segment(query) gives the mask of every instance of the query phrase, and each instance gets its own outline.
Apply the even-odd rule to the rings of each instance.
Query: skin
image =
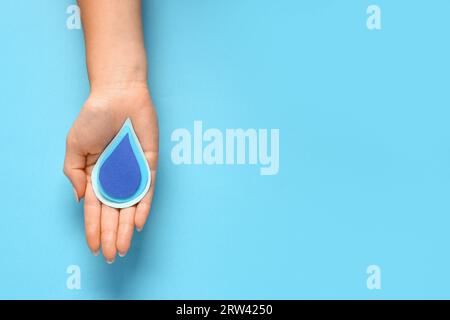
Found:
[[[108,263],[113,263],[117,253],[123,257],[130,247],[135,226],[139,231],[143,228],[149,213],[153,196],[158,154],[158,128],[157,115],[151,99],[147,83],[147,63],[143,37],[140,0],[113,1],[107,0],[79,0],[85,40],[87,69],[91,88],[89,95],[67,136],[64,172],[72,183],[77,201],[84,197],[84,213],[87,244],[92,252],[97,255],[101,248],[103,255]],[[120,209],[111,208],[103,204],[95,197],[90,178],[91,171],[101,153],[118,132],[127,118],[131,120],[152,172],[152,183],[148,193],[138,204],[130,208]]]

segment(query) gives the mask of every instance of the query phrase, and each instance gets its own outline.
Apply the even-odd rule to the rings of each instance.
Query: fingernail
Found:
[[[124,253],[120,253],[119,251],[118,255],[123,258],[124,257],[126,256],[127,252]]]
[[[141,232],[143,228],[140,228],[138,227],[136,228],[138,232]]]
[[[75,189],[74,187],[73,189],[76,201],[79,202],[79,198],[76,190]]]
[[[95,251],[92,251],[92,252],[94,256],[98,256],[99,252],[99,250]]]
[[[108,260],[107,258],[106,260],[107,265],[108,264],[112,264],[114,261],[114,259]]]

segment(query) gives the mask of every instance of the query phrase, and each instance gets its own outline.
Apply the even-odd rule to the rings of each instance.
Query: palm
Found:
[[[89,247],[94,253],[98,252],[101,246],[103,254],[108,262],[114,261],[117,250],[121,256],[128,252],[135,225],[139,230],[143,227],[148,215],[153,195],[158,153],[158,130],[157,117],[148,92],[147,88],[133,88],[125,90],[107,90],[101,93],[95,93],[90,96],[72,127],[67,138],[65,172],[73,184],[78,197],[85,197],[84,205],[86,236]],[[104,149],[117,133],[127,118],[131,119],[136,133],[140,141],[152,173],[152,184],[148,193],[138,204],[130,208],[120,209],[111,208],[99,202],[93,191],[90,179],[90,174],[98,158]]]

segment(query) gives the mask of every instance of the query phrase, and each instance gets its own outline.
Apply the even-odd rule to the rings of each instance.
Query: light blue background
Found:
[[[82,31],[66,29],[66,8],[73,1],[8,1],[2,2],[0,24],[0,101],[1,119],[0,196],[3,202],[0,223],[0,298],[58,298],[63,299],[128,298],[450,298],[450,61],[449,20],[450,4],[449,0],[419,1],[373,1],[382,8],[382,31],[371,31],[366,28],[366,8],[372,1],[310,0],[144,1],[145,35],[149,58],[150,85],[160,118],[160,161],[154,209],[143,233],[136,235],[129,255],[110,266],[100,257],[93,257],[84,242],[82,205],[74,203],[72,189],[62,173],[66,134],[89,90],[85,67]],[[275,176],[260,176],[257,166],[174,166],[170,158],[172,130],[183,127],[192,130],[193,120],[202,120],[205,128],[280,128],[280,173]],[[66,290],[66,267],[74,263],[82,267],[82,291]],[[366,268],[373,263],[382,268],[382,291],[371,291],[366,288]]]

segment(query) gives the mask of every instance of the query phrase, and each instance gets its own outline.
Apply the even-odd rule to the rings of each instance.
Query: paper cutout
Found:
[[[114,208],[124,208],[132,206],[140,201],[146,195],[151,183],[151,176],[150,169],[139,141],[135,133],[130,119],[127,119],[119,132],[102,153],[96,163],[91,174],[91,179],[94,192],[97,198],[103,203]]]

